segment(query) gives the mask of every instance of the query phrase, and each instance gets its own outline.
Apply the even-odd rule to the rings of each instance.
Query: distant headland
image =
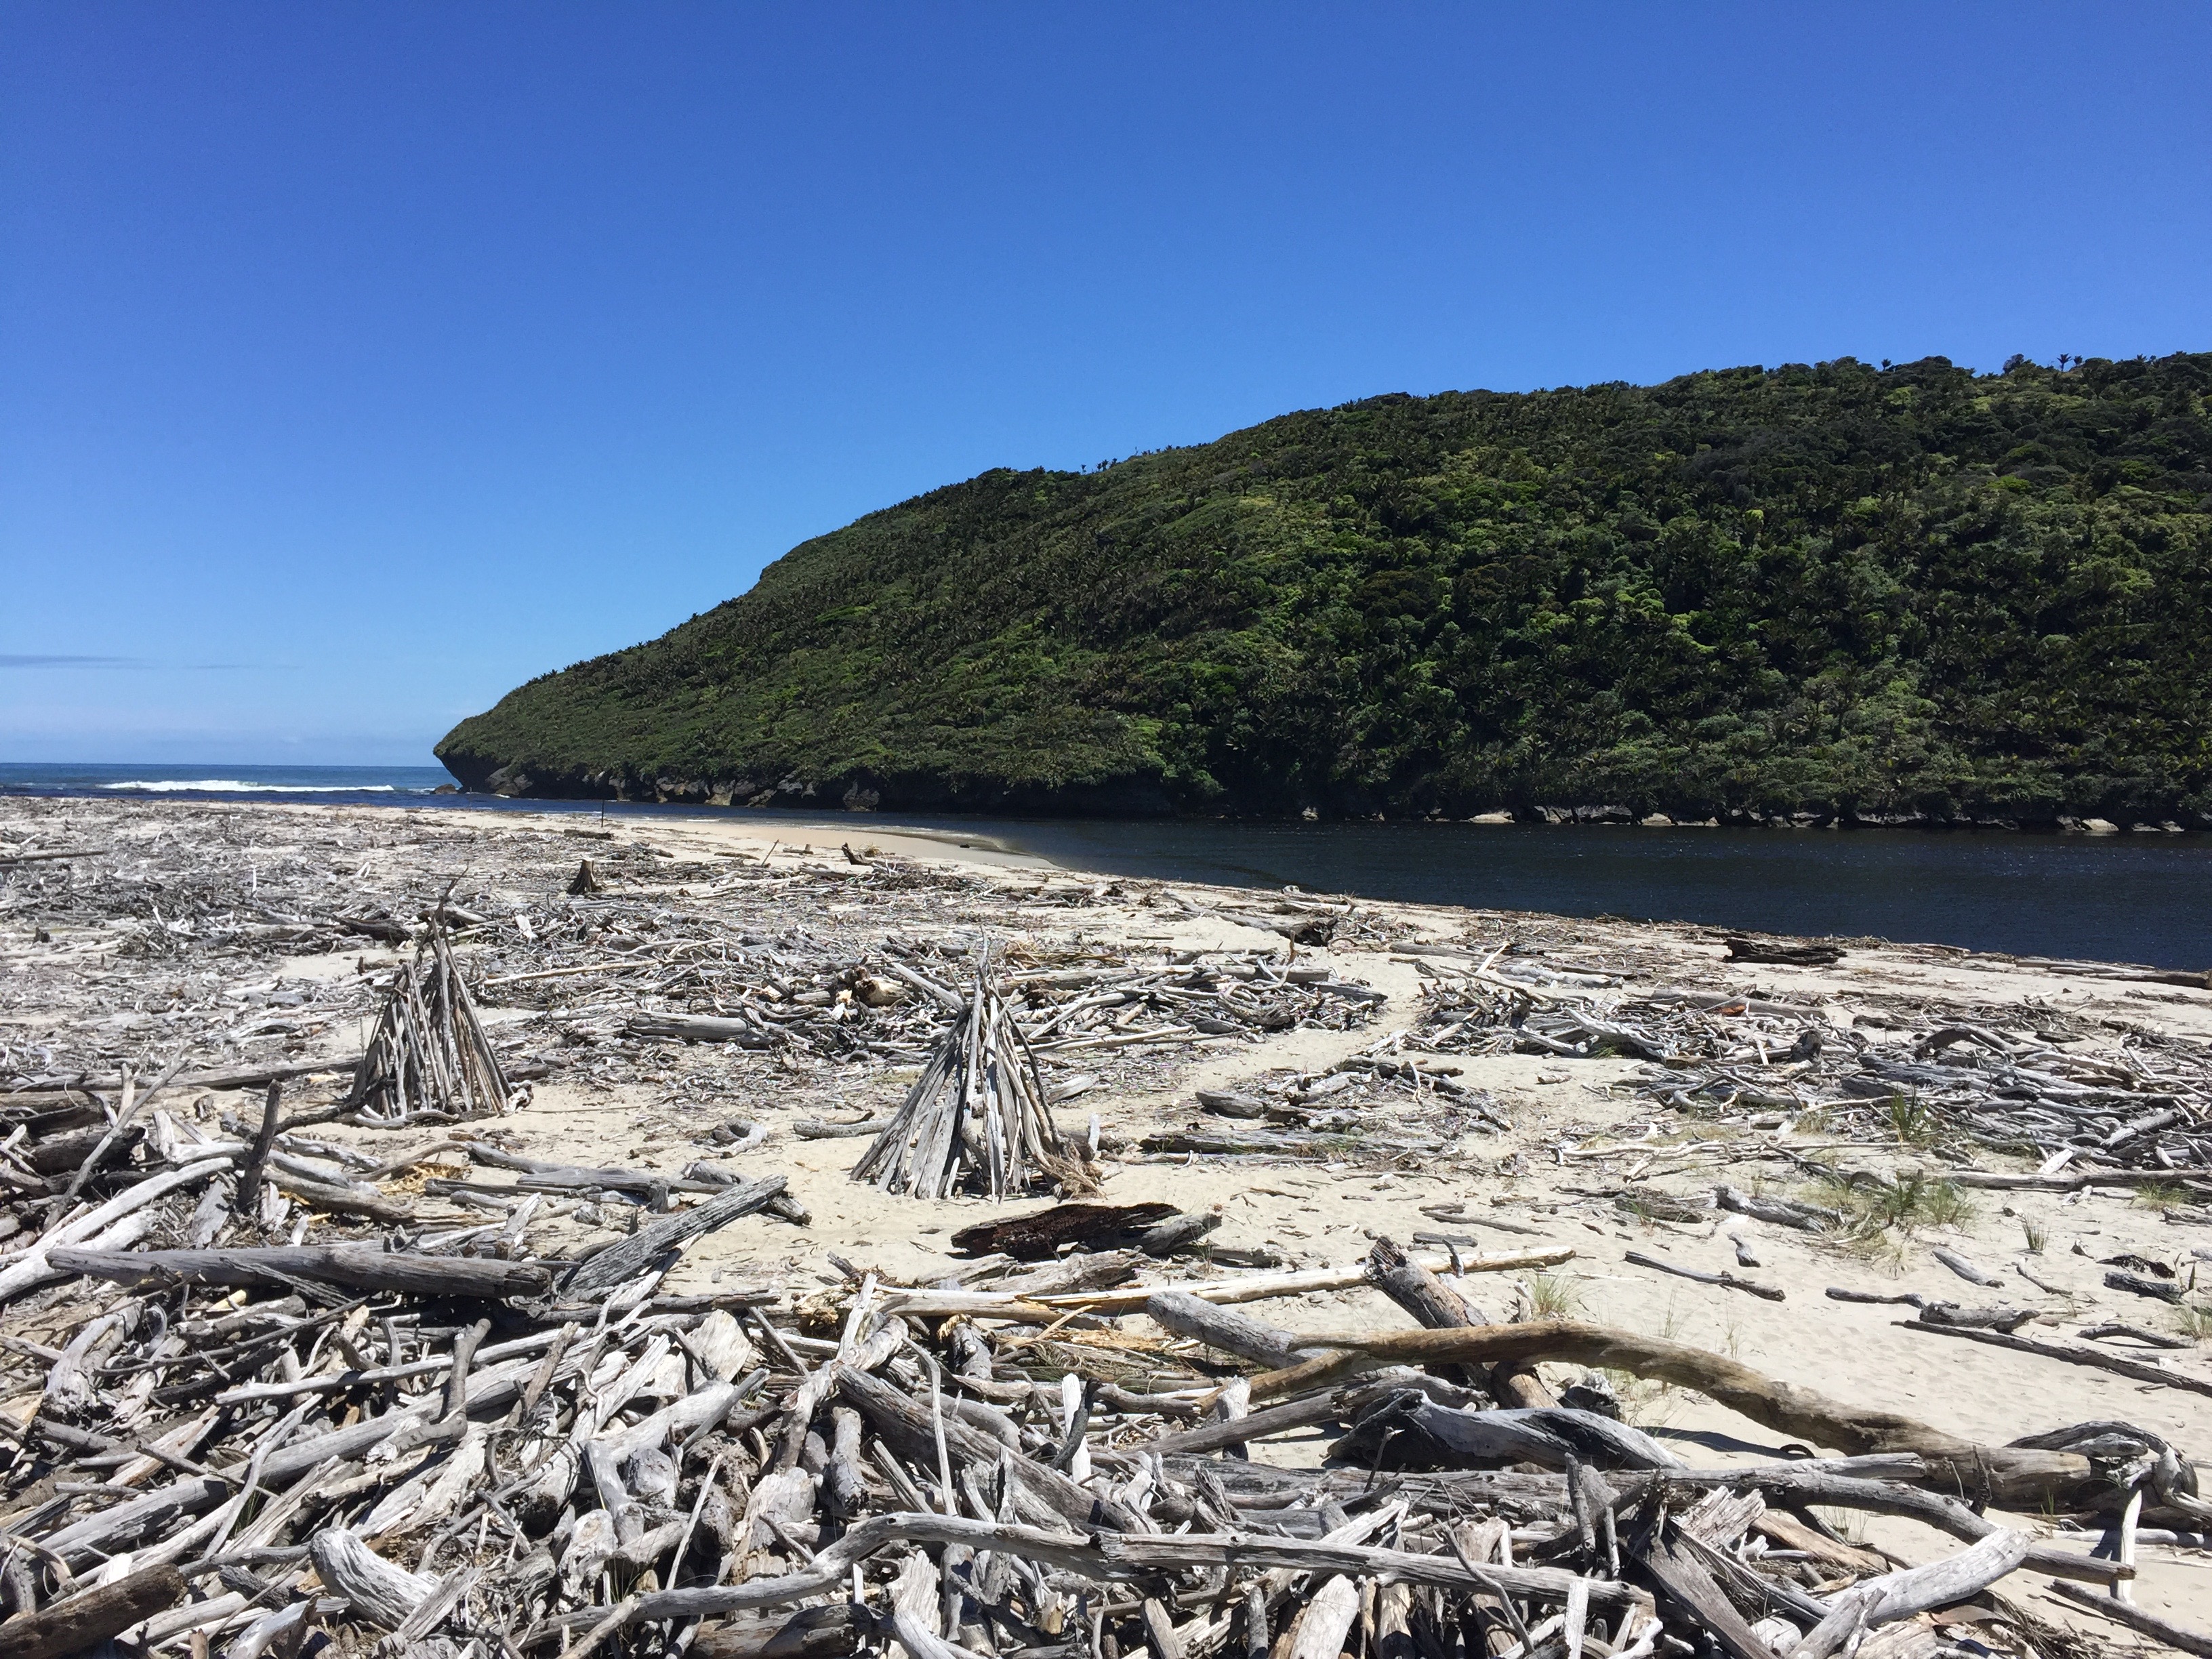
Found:
[[[1940,358],[1877,368],[1856,361],[1702,372],[1656,386],[1379,397],[1078,472],[994,471],[869,515],[786,554],[747,592],[659,638],[531,681],[444,738],[437,756],[467,787],[524,796],[1120,816],[1364,817],[2146,829],[2212,827],[2212,353],[1970,372]]]

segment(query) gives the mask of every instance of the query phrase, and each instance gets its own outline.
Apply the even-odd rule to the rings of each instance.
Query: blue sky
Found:
[[[0,4],[0,759],[419,763],[449,724],[534,674],[652,635],[746,587],[767,560],[862,513],[994,465],[1075,467],[1376,392],[1657,380],[1698,368],[1827,359],[2159,354],[2212,343],[2212,7],[2179,6],[958,6],[82,4]]]

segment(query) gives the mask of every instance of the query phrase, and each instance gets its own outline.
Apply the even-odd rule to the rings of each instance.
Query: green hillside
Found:
[[[1973,374],[1938,358],[1878,370],[1855,361],[1697,374],[1658,386],[1379,397],[1079,473],[996,471],[867,516],[785,555],[747,592],[649,642],[537,678],[453,731],[436,752],[466,785],[523,793],[996,810],[1418,815],[1599,804],[1679,815],[1811,813],[2047,822],[2063,813],[2212,823],[2212,353]]]

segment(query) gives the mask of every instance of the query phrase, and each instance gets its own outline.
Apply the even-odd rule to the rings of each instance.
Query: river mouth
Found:
[[[1486,909],[1673,921],[1796,935],[1887,939],[2012,954],[2129,962],[2192,972],[2212,967],[2212,836],[2192,833],[2088,837],[2004,833],[1503,824],[1021,818],[528,800],[431,792],[444,773],[428,769],[223,769],[171,764],[158,768],[0,768],[0,792],[58,796],[248,800],[541,813],[592,819],[698,818],[767,835],[866,844],[872,836],[895,836],[983,864],[1045,863],[1102,875],[1270,888]]]

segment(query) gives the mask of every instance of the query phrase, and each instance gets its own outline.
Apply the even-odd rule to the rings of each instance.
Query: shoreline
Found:
[[[604,816],[587,805],[447,796],[343,801],[50,793],[0,794],[0,800],[172,810],[361,811],[489,827],[538,824],[574,835],[662,832],[732,847],[877,845],[900,856],[940,857],[990,866],[1080,872],[1103,879],[1193,882],[1261,891],[1276,888],[1382,902],[1501,907],[1555,916],[1656,921],[1799,937],[1916,944],[2009,959],[2090,960],[2186,976],[2204,971],[2203,840],[2191,834],[2013,837],[1771,836],[1720,826],[1711,834],[1673,834],[1647,826],[1260,823],[1235,820],[923,819],[873,813],[611,803]],[[1554,837],[1535,832],[1548,828],[1634,829],[1633,835]]]
[[[1909,811],[1708,810],[1700,816],[1638,813],[1625,806],[1538,805],[1489,810],[1470,815],[1373,811],[1263,813],[1049,810],[1032,804],[979,808],[729,801],[698,790],[635,796],[512,792],[450,783],[425,790],[417,786],[362,786],[359,793],[387,799],[342,801],[294,800],[292,796],[343,795],[344,785],[258,786],[247,781],[224,790],[155,789],[139,786],[0,786],[0,799],[179,800],[277,805],[365,805],[410,808],[447,803],[469,811],[671,811],[704,815],[787,815],[806,824],[920,819],[1053,824],[1212,825],[1265,829],[1382,825],[1821,831],[1864,834],[1896,830],[1930,836],[1981,835],[2090,839],[2212,836],[2212,817],[2186,815],[2154,820],[2081,814],[1952,816]],[[168,767],[155,769],[221,773],[224,767]],[[307,769],[383,772],[392,768]]]

